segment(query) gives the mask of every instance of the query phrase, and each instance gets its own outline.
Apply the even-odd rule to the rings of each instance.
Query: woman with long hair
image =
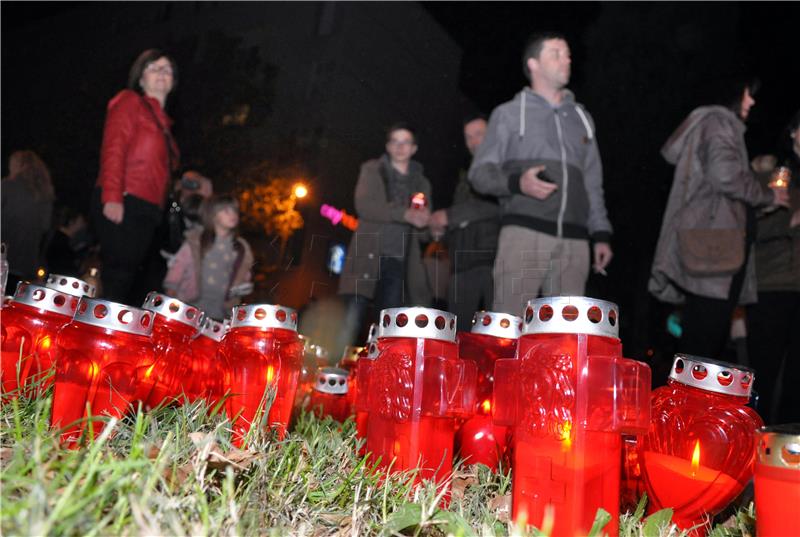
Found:
[[[158,49],[148,49],[139,55],[130,69],[127,87],[112,98],[108,104],[101,149],[100,170],[93,201],[93,220],[101,246],[102,268],[102,280],[106,298],[120,302],[135,302],[138,298],[130,296],[135,279],[149,251],[157,228],[161,222],[171,175],[178,166],[178,149],[170,130],[172,121],[164,110],[167,98],[177,84],[177,65],[169,55]]]
[[[33,279],[40,264],[42,239],[50,228],[53,204],[55,196],[50,174],[46,165],[36,153],[30,150],[13,151],[9,159],[9,175],[2,180],[2,242],[6,243],[9,268],[9,279],[6,292],[13,293],[18,281]]]

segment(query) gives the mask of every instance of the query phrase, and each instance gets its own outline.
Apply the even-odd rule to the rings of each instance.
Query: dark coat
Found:
[[[479,266],[493,267],[496,252],[500,227],[500,206],[495,198],[482,195],[472,189],[465,176],[462,176],[456,188],[452,206],[447,209],[448,228],[447,244],[453,272],[463,272]]]

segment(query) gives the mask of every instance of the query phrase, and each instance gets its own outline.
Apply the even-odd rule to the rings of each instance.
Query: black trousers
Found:
[[[470,331],[472,324],[472,317],[476,311],[492,309],[494,291],[493,284],[493,268],[490,264],[483,266],[477,266],[467,270],[453,273],[450,280],[448,310],[457,315],[458,331]]]
[[[377,284],[374,302],[379,313],[383,309],[399,307],[404,305],[404,298],[406,271],[406,257],[381,257],[380,262],[380,271],[379,280]]]
[[[100,189],[95,189],[93,196],[92,211],[92,221],[100,243],[102,264],[101,275],[104,299],[140,307],[143,296],[132,296],[132,289],[137,278],[142,277],[142,268],[153,241],[155,232],[161,222],[162,210],[156,205],[130,195],[124,196],[124,212],[123,221],[119,224],[113,223],[102,214],[102,204],[100,198]]]
[[[800,422],[800,330],[800,292],[783,291],[759,292],[758,303],[747,307],[748,335],[748,354],[751,366],[756,370],[754,388],[759,394],[758,412],[767,424]],[[781,378],[780,371],[783,362],[783,373]],[[774,399],[779,393],[778,400]]]

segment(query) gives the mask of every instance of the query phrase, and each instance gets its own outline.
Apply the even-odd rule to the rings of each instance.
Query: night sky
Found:
[[[570,87],[594,117],[604,166],[607,203],[615,232],[614,247],[616,256],[607,278],[592,275],[587,294],[617,301],[628,314],[626,346],[637,356],[655,343],[662,328],[662,307],[646,295],[646,282],[673,170],[658,155],[661,144],[692,108],[701,104],[705,88],[719,76],[745,70],[759,76],[763,84],[750,118],[747,139],[751,155],[776,149],[781,129],[799,106],[797,24],[800,19],[798,3],[728,3],[671,3],[441,2],[422,5],[463,49],[459,86],[470,103],[462,105],[464,115],[478,110],[488,115],[495,106],[511,98],[526,83],[521,70],[520,51],[527,36],[535,30],[556,30],[566,35],[572,49],[573,73]],[[56,17],[75,8],[72,4],[21,3],[2,2],[3,58],[24,53],[24,44],[7,42],[7,30],[47,17]],[[3,68],[4,90],[19,82]],[[40,66],[45,81],[47,66]],[[4,96],[3,107],[11,105]]]

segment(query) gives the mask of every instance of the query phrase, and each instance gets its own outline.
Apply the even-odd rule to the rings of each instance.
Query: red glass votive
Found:
[[[19,396],[19,390],[35,385],[39,394],[52,384],[52,376],[48,376],[54,364],[55,349],[54,344],[58,330],[69,323],[76,309],[78,298],[52,289],[25,282],[19,282],[14,297],[2,311],[2,370],[2,387],[3,399]],[[26,390],[29,396],[34,394]]]
[[[284,439],[292,411],[303,359],[303,344],[297,333],[297,313],[290,308],[276,305],[257,304],[253,305],[241,305],[234,307],[230,330],[223,339],[220,351],[230,375],[226,405],[228,416],[233,422],[233,442],[238,447],[243,446],[250,427],[263,419],[263,414],[267,413],[267,424],[278,432],[279,438]]]
[[[754,479],[756,515],[756,534],[760,537],[780,537],[800,535],[800,513],[797,508],[800,504],[800,423],[761,428],[756,432],[757,456]]]
[[[379,350],[377,334],[377,323],[371,323],[369,330],[369,334],[365,345],[360,352],[356,369],[356,375],[359,388],[355,395],[356,437],[363,441],[359,450],[359,455],[363,456],[366,452],[366,442],[369,418],[369,405],[368,401],[369,389],[369,375],[372,364],[379,354]]]
[[[417,192],[412,195],[410,199],[410,207],[414,209],[422,209],[428,206],[428,200],[423,192]]]
[[[477,386],[475,415],[462,424],[456,435],[456,450],[467,464],[483,464],[496,470],[501,459],[506,455],[509,431],[507,427],[494,424],[491,416],[494,382],[494,366],[498,359],[515,359],[518,340],[522,326],[522,318],[503,313],[481,311],[474,313],[471,332],[458,334],[459,352],[460,358],[475,362],[477,369]]]
[[[156,352],[156,358],[153,365],[140,372],[140,390],[137,397],[150,408],[177,403],[181,405],[190,392],[192,384],[192,357],[191,340],[199,327],[202,314],[197,308],[169,296],[154,291],[147,295],[142,308],[155,313],[152,337]]]
[[[96,286],[93,284],[78,278],[56,274],[49,274],[44,285],[48,288],[62,292],[79,298],[85,296],[93,299],[96,295]]]
[[[314,385],[310,399],[310,407],[312,412],[319,417],[331,416],[336,421],[343,422],[350,416],[350,407],[348,397],[348,372],[341,368],[327,367],[319,370],[317,374],[317,379]]]
[[[618,534],[620,479],[621,434],[647,430],[649,416],[650,370],[646,365],[622,357],[618,329],[618,308],[614,303],[583,297],[548,297],[528,302],[525,312],[522,334],[518,342],[517,358],[497,360],[495,364],[494,423],[512,426],[513,442],[512,471],[512,515],[518,524],[533,524],[541,529],[548,505],[554,512],[553,537],[584,535],[590,531],[599,507],[611,514],[611,522],[602,530],[610,535]]]
[[[190,343],[192,355],[191,387],[189,394],[190,400],[195,400],[199,398],[205,399],[211,407],[215,406],[224,395],[225,387],[225,379],[228,375],[224,362],[218,354],[220,343],[230,327],[230,321],[221,322],[209,317],[204,317],[200,327]]]
[[[51,418],[51,427],[61,429],[61,442],[71,448],[77,447],[88,425],[85,419],[92,419],[91,427],[96,437],[103,428],[91,418],[103,416],[120,418],[131,408],[137,389],[137,372],[154,364],[155,351],[150,338],[153,328],[153,313],[114,302],[82,297],[78,305],[72,321],[60,330],[56,339],[56,370]]]
[[[329,355],[328,350],[324,347],[315,343],[304,335],[300,334],[299,337],[302,342],[304,347],[303,354],[303,359],[295,397],[293,412],[293,418],[299,415],[301,409],[307,407],[316,379],[316,375],[320,368],[329,367]]]
[[[681,528],[686,529],[706,523],[740,493],[752,476],[757,442],[752,431],[764,425],[757,413],[747,406],[754,378],[752,370],[736,365],[683,354],[676,354],[667,385],[656,389],[652,396],[652,421],[641,451],[642,469],[651,512],[664,508],[674,509],[673,521]],[[694,532],[703,535],[706,530],[702,527]]]
[[[381,346],[379,355],[370,366],[368,403],[369,417],[366,448],[373,461],[379,461],[379,468],[399,471],[421,468],[416,479],[432,479],[441,483],[452,471],[454,436],[457,419],[468,417],[474,410],[476,372],[474,362],[459,359],[455,336],[455,315],[434,309],[412,307],[387,309],[381,312],[378,336]]]
[[[347,396],[349,408],[349,414],[355,415],[355,406],[358,388],[357,373],[358,360],[363,350],[366,354],[365,347],[348,345],[344,348],[342,356],[336,366],[348,372],[348,391]]]

